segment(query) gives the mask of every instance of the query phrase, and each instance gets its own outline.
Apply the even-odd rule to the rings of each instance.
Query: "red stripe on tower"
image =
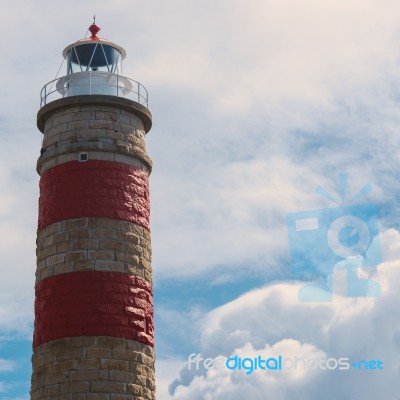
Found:
[[[55,276],[41,281],[36,287],[35,314],[35,327],[33,343],[34,348],[44,343],[57,339],[78,336],[112,336],[135,340],[153,346],[153,308],[151,287],[147,281],[138,277],[121,273],[103,272],[76,272]]]
[[[38,229],[40,230],[50,224],[63,220],[84,217],[92,217],[118,219],[132,222],[149,230],[149,216],[150,212],[149,201],[149,186],[147,174],[142,170],[126,164],[108,161],[91,160],[86,162],[73,161],[58,165],[44,172],[40,180],[40,192]]]

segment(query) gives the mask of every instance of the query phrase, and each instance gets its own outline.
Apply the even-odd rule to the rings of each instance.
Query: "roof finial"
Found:
[[[92,35],[91,38],[92,40],[96,40],[98,39],[97,34],[100,30],[100,28],[95,22],[96,16],[94,13],[93,20],[93,24],[89,27],[89,31],[90,31]]]

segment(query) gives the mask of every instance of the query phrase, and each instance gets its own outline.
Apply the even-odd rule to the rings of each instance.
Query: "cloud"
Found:
[[[231,270],[241,269],[244,263],[249,270],[258,271],[265,267],[271,274],[282,269],[277,263],[288,255],[285,215],[289,212],[332,206],[312,197],[315,186],[322,185],[335,194],[337,190],[337,173],[347,171],[351,175],[350,191],[356,191],[370,181],[375,189],[367,200],[377,202],[384,229],[390,227],[397,218],[396,199],[398,187],[394,172],[400,167],[397,154],[399,115],[396,111],[398,72],[396,61],[397,22],[393,14],[376,1],[345,3],[325,2],[323,7],[317,2],[270,1],[230,2],[221,1],[191,12],[179,3],[169,4],[177,12],[159,23],[167,39],[149,51],[135,72],[164,94],[152,104],[159,121],[148,137],[153,158],[157,160],[152,176],[152,219],[155,263],[159,274],[184,277],[208,273],[216,266],[228,265]]]
[[[9,147],[10,153],[4,155],[0,164],[0,238],[0,251],[2,255],[2,267],[0,271],[0,331],[6,335],[11,333],[24,336],[30,340],[33,320],[33,283],[35,267],[35,249],[36,215],[37,205],[36,201],[31,201],[37,199],[37,180],[34,169],[29,171],[26,164],[29,157],[23,158],[24,150],[21,150],[21,162],[12,158],[12,146]],[[18,154],[17,150],[14,154]]]
[[[286,249],[286,241],[281,239],[286,237],[285,214],[288,210],[295,210],[304,197],[294,183],[306,171],[301,168],[297,168],[288,160],[273,156],[268,160],[254,160],[246,162],[234,162],[218,168],[207,168],[202,171],[194,172],[196,179],[191,175],[178,180],[163,173],[153,185],[160,189],[155,196],[153,217],[153,240],[160,253],[164,255],[161,266],[168,274],[191,275],[203,273],[216,265],[230,265],[230,268],[247,264],[247,268],[257,268],[257,264],[265,266],[265,262],[268,257],[270,263]],[[283,173],[278,176],[270,172],[279,169]],[[177,255],[178,247],[183,247],[185,251]],[[170,197],[172,191],[175,195]],[[167,188],[164,192],[163,185]]]
[[[397,382],[400,365],[399,348],[400,327],[398,319],[394,317],[399,306],[397,283],[400,277],[400,262],[396,260],[381,264],[374,278],[381,285],[382,296],[378,298],[350,298],[338,296],[330,303],[300,303],[297,296],[300,283],[275,283],[247,293],[235,300],[208,313],[202,322],[201,353],[203,357],[231,356],[250,357],[265,356],[276,357],[331,358],[347,357],[351,360],[381,360],[384,364],[384,371],[318,371],[312,370],[288,371],[255,371],[249,376],[242,370],[230,371],[225,367],[196,371],[185,368],[180,372],[180,377],[171,387],[174,399],[220,399],[228,397],[232,400],[242,398],[246,390],[250,390],[252,399],[273,399],[277,396],[282,399],[319,399],[323,393],[325,399],[350,398],[362,398],[371,399],[381,395],[390,400],[398,399],[399,393]],[[391,231],[383,236],[384,247],[394,248],[398,243],[398,235]]]
[[[222,112],[250,114],[252,110],[272,108],[273,112],[293,104],[302,104],[306,106],[332,107],[332,100],[344,90],[365,85],[382,77],[384,71],[393,66],[394,60],[392,50],[395,40],[397,18],[377,1],[362,2],[356,1],[338,4],[333,1],[324,2],[323,8],[317,1],[310,1],[305,4],[294,1],[264,1],[254,0],[249,2],[237,1],[231,2],[223,1],[202,3],[201,7],[193,7],[176,0],[168,4],[168,9],[174,11],[153,15],[152,21],[158,28],[151,37],[161,33],[157,46],[146,47],[146,64],[139,64],[139,72],[147,77],[154,84],[170,84],[176,87],[190,87],[203,94]],[[398,5],[390,0],[390,5],[396,9]],[[146,11],[154,7],[148,4]],[[289,114],[287,120],[294,117]]]
[[[197,376],[192,380],[188,389],[178,386],[173,397],[175,399],[188,399],[190,398],[199,399],[203,398],[208,399],[222,399],[228,397],[234,399],[242,398],[244,396],[251,396],[252,399],[273,399],[278,397],[284,399],[293,389],[287,389],[288,385],[301,388],[312,379],[312,376],[321,375],[320,371],[312,371],[304,370],[300,368],[296,370],[290,370],[284,374],[265,373],[251,372],[243,378],[244,370],[238,370],[228,371],[223,368],[211,368],[205,376]],[[260,355],[278,359],[279,355],[283,354],[300,359],[313,359],[317,360],[326,356],[323,352],[308,344],[302,344],[295,340],[289,339],[280,342],[273,346],[266,346],[260,349],[254,349],[252,345],[248,343],[241,348],[236,350],[232,355],[237,356],[242,360],[246,358],[256,358]],[[262,388],[263,392],[258,389]],[[247,366],[251,365],[247,362]]]
[[[10,372],[14,370],[16,366],[16,362],[11,360],[1,359],[0,360],[0,372]]]
[[[175,377],[178,373],[183,363],[183,360],[176,358],[163,358],[158,360],[157,358],[155,368],[156,368],[157,390],[157,398],[161,400],[165,400],[170,398],[168,389],[170,383]]]

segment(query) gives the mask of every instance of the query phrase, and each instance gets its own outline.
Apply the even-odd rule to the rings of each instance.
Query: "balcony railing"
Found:
[[[71,74],[52,80],[43,87],[41,91],[41,107],[50,102],[61,98],[80,95],[108,95],[126,98],[137,102],[148,108],[148,93],[145,87],[138,82],[123,76],[101,71],[90,71]]]

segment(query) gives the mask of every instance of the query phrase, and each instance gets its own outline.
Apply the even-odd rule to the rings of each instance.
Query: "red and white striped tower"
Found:
[[[43,135],[43,145],[37,167],[40,178],[39,214],[37,240],[37,264],[35,294],[35,319],[33,343],[31,400],[126,400],[155,399],[151,252],[149,222],[149,187],[148,180],[152,164],[145,147],[145,134],[151,129],[151,114],[148,109],[147,92],[139,83],[123,76],[121,70],[125,52],[123,48],[97,36],[100,29],[94,22],[90,27],[91,37],[71,44],[62,52],[67,64],[67,75],[47,84],[42,91],[41,105],[36,122]]]

